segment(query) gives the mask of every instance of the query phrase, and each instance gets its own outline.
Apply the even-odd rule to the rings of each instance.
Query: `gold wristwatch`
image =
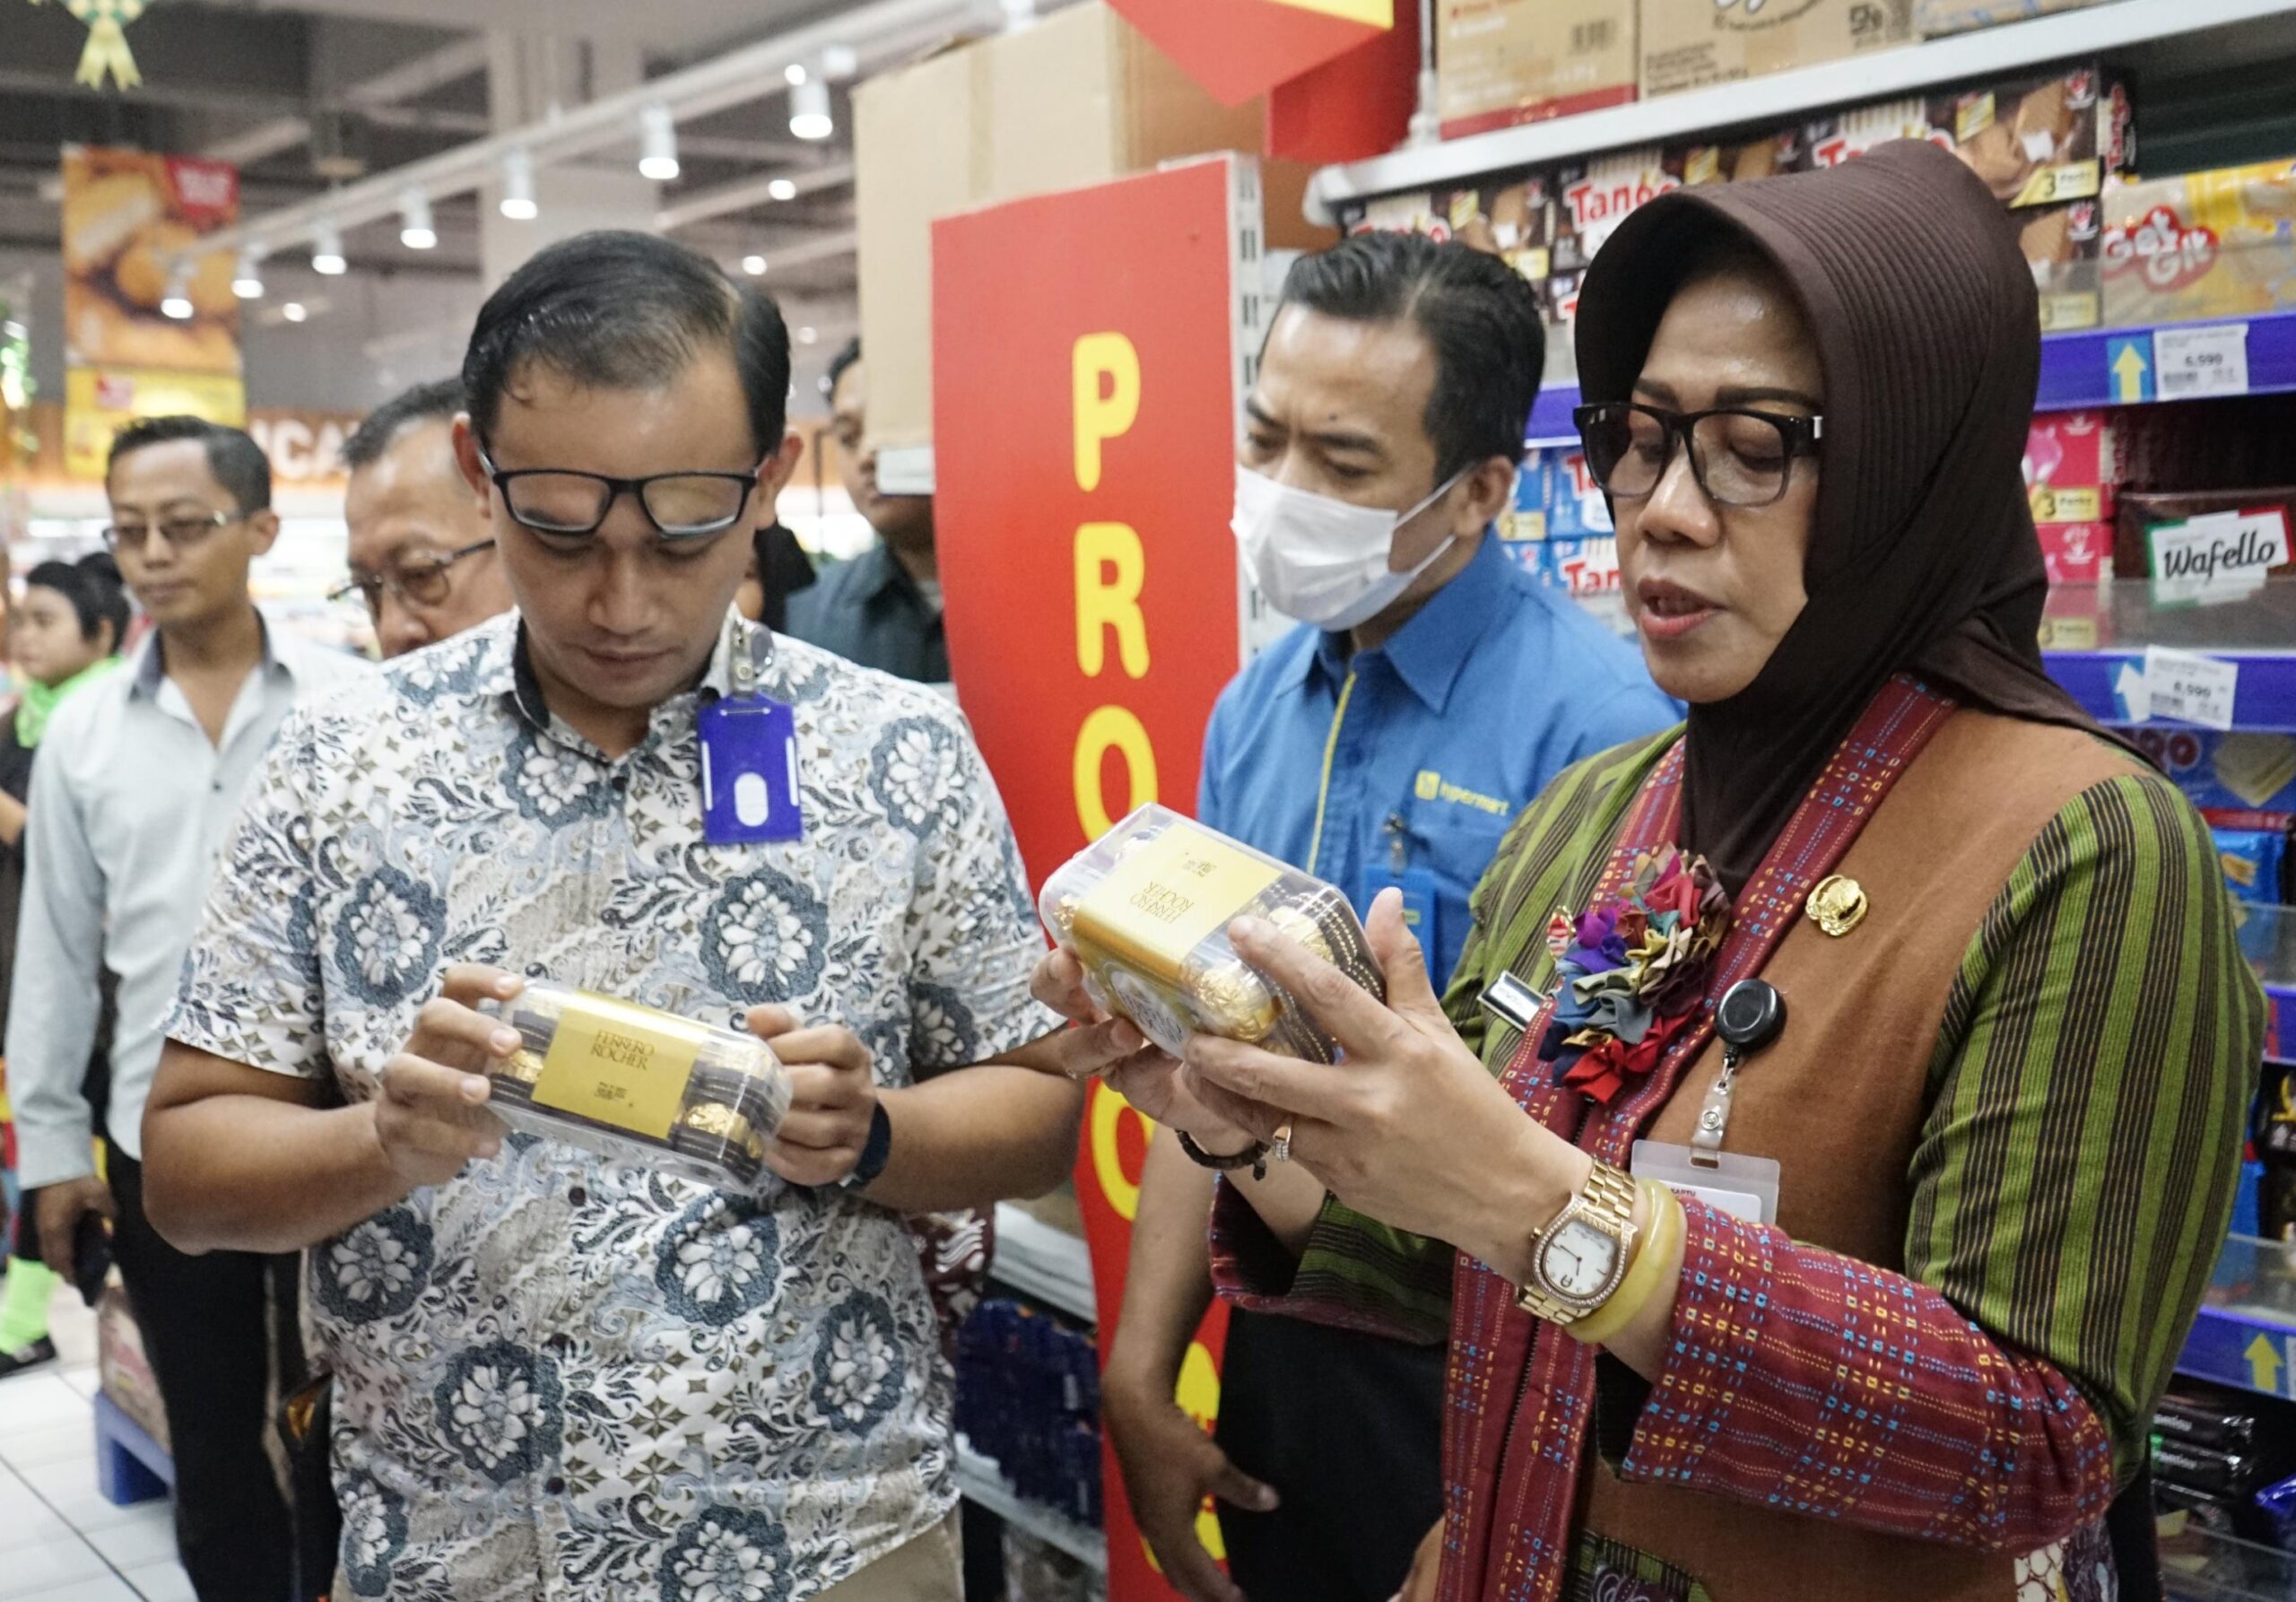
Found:
[[[1521,1289],[1518,1305],[1543,1319],[1564,1328],[1596,1311],[1617,1289],[1630,1267],[1638,1232],[1631,1220],[1637,1194],[1634,1183],[1626,1173],[1597,1159],[1587,1185],[1534,1241],[1530,1280]]]

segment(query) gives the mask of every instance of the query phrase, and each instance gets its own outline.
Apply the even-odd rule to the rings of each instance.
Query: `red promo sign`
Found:
[[[1226,105],[1237,106],[1342,56],[1394,27],[1394,0],[1109,0],[1113,7],[1170,57],[1192,80]]]
[[[1139,803],[1193,807],[1205,721],[1241,657],[1231,513],[1239,283],[1232,222],[1248,170],[1226,158],[937,221],[933,236],[937,534],[954,675],[964,707],[1004,797],[1034,884]],[[1103,1359],[1118,1317],[1148,1125],[1112,1093],[1094,1086],[1076,1174],[1094,1268]],[[1111,1602],[1142,1602],[1171,1595],[1150,1565],[1109,1462],[1107,1501]],[[1182,1373],[1182,1403],[1205,1421],[1214,1413],[1224,1312],[1216,1307]]]

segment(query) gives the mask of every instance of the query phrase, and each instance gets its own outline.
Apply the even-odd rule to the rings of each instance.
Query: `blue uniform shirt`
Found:
[[[1454,970],[1470,928],[1469,898],[1514,814],[1572,762],[1674,723],[1680,710],[1652,684],[1638,652],[1564,596],[1536,583],[1487,535],[1473,562],[1380,648],[1348,656],[1344,638],[1301,625],[1251,663],[1223,690],[1207,727],[1198,807],[1199,820],[1339,886],[1363,912],[1378,889],[1398,883],[1439,989]]]

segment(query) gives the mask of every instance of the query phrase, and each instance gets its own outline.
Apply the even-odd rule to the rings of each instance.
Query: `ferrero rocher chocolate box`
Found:
[[[1245,963],[1228,940],[1228,925],[1248,913],[1265,919],[1376,996],[1384,997],[1384,980],[1352,907],[1335,887],[1156,804],[1141,807],[1049,877],[1039,899],[1040,916],[1057,941],[1074,950],[1086,971],[1086,988],[1101,1008],[1130,1019],[1157,1045],[1176,1053],[1192,1032],[1219,1035],[1309,1061],[1333,1062],[1337,1044],[1290,993]]]
[[[764,1152],[787,1113],[792,1093],[787,1070],[763,1040],[628,1003],[535,980],[513,999],[485,1006],[522,1036],[521,1049],[491,1075],[491,1108],[512,1127],[578,1145],[615,1160],[641,1163],[724,1189],[752,1190],[760,1179]]]

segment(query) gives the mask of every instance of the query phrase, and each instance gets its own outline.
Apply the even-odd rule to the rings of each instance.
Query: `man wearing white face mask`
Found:
[[[1515,812],[1570,762],[1673,723],[1678,710],[1651,684],[1637,651],[1511,563],[1488,528],[1509,501],[1543,362],[1542,328],[1532,288],[1497,257],[1415,236],[1372,233],[1303,259],[1292,271],[1261,359],[1239,451],[1234,530],[1263,593],[1301,626],[1248,666],[1224,692],[1207,728],[1198,815],[1208,823],[1339,884],[1362,908],[1378,889],[1398,884],[1439,987],[1455,965],[1471,924],[1466,901]],[[1212,1294],[1205,1232],[1214,1179],[1168,1139],[1151,1145],[1117,1339],[1104,1379],[1104,1415],[1140,1524],[1171,1584],[1191,1602],[1387,1602],[1440,1511],[1439,1435],[1443,1353],[1292,1319],[1231,1312],[1216,1446],[1173,1403],[1178,1365]],[[1216,1496],[1233,1579],[1221,1574],[1196,1534],[1204,1495]]]

